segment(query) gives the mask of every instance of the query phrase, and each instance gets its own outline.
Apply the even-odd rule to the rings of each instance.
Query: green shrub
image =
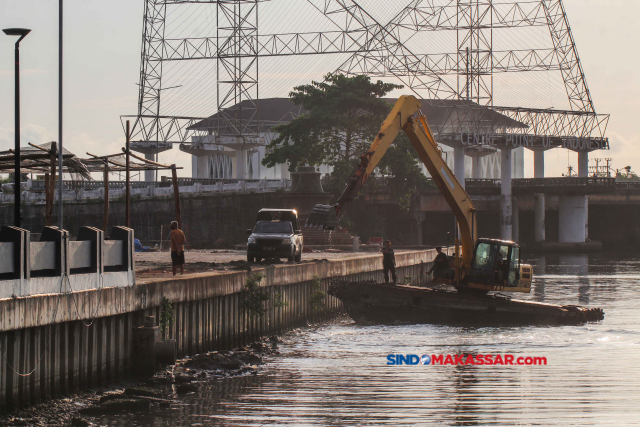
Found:
[[[246,279],[245,286],[245,290],[243,294],[243,306],[249,315],[250,316],[262,316],[267,312],[263,304],[270,299],[269,292],[259,286],[264,275],[257,273],[251,275]]]
[[[320,277],[316,275],[312,282],[312,292],[310,296],[309,303],[312,309],[312,311],[316,311],[322,308],[324,304],[324,300],[327,294],[321,290],[321,281]]]
[[[175,319],[174,320],[174,315],[172,302],[169,298],[163,297],[162,304],[162,310],[160,320],[160,324],[162,331],[162,339],[165,340],[169,338],[167,332],[168,329]]]

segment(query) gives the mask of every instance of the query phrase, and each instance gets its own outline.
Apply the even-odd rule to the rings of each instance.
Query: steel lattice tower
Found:
[[[322,72],[340,72],[349,75],[363,74],[397,81],[420,97],[434,101],[467,100],[473,103],[459,106],[455,116],[472,132],[482,127],[484,118],[473,105],[491,109],[527,125],[526,129],[513,131],[560,140],[568,138],[604,138],[609,115],[596,114],[565,11],[562,0],[547,0],[500,2],[493,0],[405,0],[406,6],[389,15],[379,12],[389,5],[376,5],[373,0],[187,0],[146,0],[142,48],[138,111],[133,128],[133,147],[161,150],[170,148],[172,142],[189,143],[193,136],[256,136],[259,128],[258,100],[259,76],[258,62],[262,58],[268,59],[318,55],[347,55],[339,66]],[[201,115],[182,114],[180,110],[165,114],[160,102],[167,90],[178,86],[165,86],[165,63],[190,60],[215,61],[215,103]],[[531,75],[537,72],[558,74],[566,96],[561,108],[502,102],[496,94],[504,75]],[[259,30],[259,10],[288,2],[291,7],[305,4],[327,23],[326,29],[319,31],[289,31],[290,22],[282,22],[282,30],[262,34]],[[215,26],[206,35],[167,37],[169,11],[204,3],[215,7]],[[510,32],[533,29],[544,35],[544,45],[522,46],[511,47],[505,42]],[[426,42],[439,35],[454,35],[454,46],[436,51]],[[223,119],[196,129],[192,125],[217,112]],[[437,123],[433,125],[436,132],[446,127]]]
[[[217,2],[217,111],[221,112],[222,120],[217,122],[217,136],[257,136],[257,127],[251,125],[258,122],[258,4],[258,0],[222,0]],[[243,110],[249,114],[243,121]]]

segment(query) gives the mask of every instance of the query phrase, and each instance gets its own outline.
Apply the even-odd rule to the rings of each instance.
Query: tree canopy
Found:
[[[317,166],[325,164],[333,167],[331,185],[326,190],[338,194],[343,190],[347,178],[355,168],[361,155],[367,151],[380,129],[381,124],[393,106],[383,97],[393,90],[403,87],[378,81],[374,83],[366,76],[349,77],[339,74],[325,76],[324,81],[296,87],[290,94],[291,100],[297,105],[301,105],[307,112],[290,122],[273,128],[280,135],[270,143],[268,153],[263,160],[263,164],[268,167],[289,162],[291,172],[299,165]],[[379,164],[378,172],[391,178],[387,181],[402,210],[407,211],[416,192],[428,184],[418,164],[418,156],[405,134],[400,133]],[[349,218],[343,215],[343,220],[349,222]]]
[[[296,105],[301,105],[308,112],[287,123],[273,128],[280,135],[269,143],[268,153],[263,160],[263,165],[269,167],[288,162],[292,171],[299,165],[318,165],[325,164],[341,169],[345,167],[350,170],[361,153],[365,152],[379,130],[381,122],[391,109],[391,105],[385,100],[381,98],[391,91],[403,87],[398,85],[378,81],[373,83],[368,76],[360,76],[348,77],[341,74],[330,74],[324,77],[324,81],[295,87],[289,96]]]

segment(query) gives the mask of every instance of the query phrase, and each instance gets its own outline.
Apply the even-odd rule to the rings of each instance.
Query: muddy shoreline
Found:
[[[104,415],[125,417],[133,412],[143,412],[148,413],[160,408],[168,408],[179,403],[179,397],[197,392],[200,385],[212,381],[218,381],[243,376],[255,376],[260,374],[260,368],[265,362],[265,358],[278,354],[278,344],[283,342],[278,336],[263,338],[249,345],[227,351],[213,351],[184,358],[177,361],[175,365],[163,365],[152,378],[132,378],[109,385],[78,392],[59,399],[51,399],[30,407],[13,411],[0,417],[0,426],[92,426],[101,425],[97,420]]]

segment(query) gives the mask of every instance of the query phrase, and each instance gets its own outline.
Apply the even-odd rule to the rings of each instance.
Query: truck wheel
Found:
[[[301,262],[302,252],[302,248],[300,248],[300,250],[298,254],[294,256],[295,261],[297,262]]]
[[[256,257],[256,263],[261,263],[262,259],[261,257]]]
[[[252,263],[254,262],[254,256],[249,256],[251,255],[247,254],[247,262]]]
[[[295,256],[290,256],[287,258],[289,262],[293,262],[295,260]]]

